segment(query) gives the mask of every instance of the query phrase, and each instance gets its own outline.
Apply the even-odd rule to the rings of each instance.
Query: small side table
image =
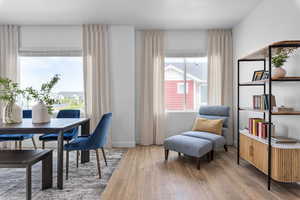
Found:
[[[1,150],[0,153],[0,168],[26,168],[26,200],[30,200],[31,198],[31,169],[34,164],[42,160],[42,188],[43,190],[49,188],[51,188],[53,184],[52,179],[53,173],[52,154],[52,150]]]

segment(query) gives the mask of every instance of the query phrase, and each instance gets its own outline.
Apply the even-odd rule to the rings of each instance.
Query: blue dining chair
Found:
[[[101,173],[99,157],[98,149],[102,148],[102,151],[106,166],[107,166],[107,162],[105,154],[104,148],[103,148],[107,141],[107,136],[108,136],[111,124],[112,117],[112,113],[107,113],[102,116],[102,118],[96,128],[92,134],[88,136],[80,136],[76,138],[68,144],[64,145],[64,150],[66,150],[66,179],[68,179],[69,163],[69,151],[77,151],[77,159],[76,163],[78,168],[78,162],[79,156],[78,152],[80,151],[95,150],[96,152],[97,164],[99,176],[99,179],[101,179]]]
[[[60,110],[57,115],[57,118],[80,118],[80,110]],[[40,135],[39,140],[42,141],[42,148],[45,149],[45,143],[51,141],[57,141],[58,137],[58,133],[50,133],[48,134]],[[70,130],[65,132],[63,136],[63,139],[68,143],[78,135],[78,128],[74,128]]]
[[[0,141],[15,141],[15,149],[17,149],[17,143],[19,140],[19,149],[22,149],[22,141],[26,139],[32,139],[32,142],[35,149],[37,149],[36,144],[34,139],[33,134],[0,134]],[[23,110],[23,118],[32,118],[32,111],[30,110]]]

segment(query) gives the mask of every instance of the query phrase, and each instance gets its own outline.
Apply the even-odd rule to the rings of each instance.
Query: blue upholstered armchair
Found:
[[[57,118],[80,118],[80,110],[60,110],[58,113]],[[40,135],[39,140],[42,141],[42,147],[44,150],[45,146],[45,142],[52,141],[56,141],[58,137],[58,133],[52,133],[48,134]],[[63,137],[65,141],[69,142],[70,141],[76,137],[77,137],[78,133],[78,128],[74,128],[70,130],[65,132]]]
[[[230,114],[230,108],[227,106],[201,106],[199,110],[198,118],[199,117],[210,119],[223,119],[223,121],[222,136],[206,132],[190,131],[183,133],[183,135],[205,139],[211,141],[213,145],[213,150],[218,150],[216,149],[224,148],[226,152],[227,150],[226,137],[228,136],[229,132],[229,124],[228,122]]]
[[[37,149],[33,135],[34,134],[23,134],[19,133],[21,134],[0,134],[0,142],[3,141],[15,141],[15,149],[17,149],[17,143],[19,140],[19,149],[22,149],[22,141],[26,139],[32,139],[32,142],[35,149]],[[30,110],[23,110],[23,118],[32,118],[32,111]]]
[[[66,162],[66,179],[68,179],[69,157],[69,151],[77,151],[77,168],[78,166],[79,151],[82,150],[95,150],[97,159],[97,164],[99,176],[99,179],[101,179],[101,171],[100,166],[98,149],[100,149],[101,148],[105,162],[105,163],[107,167],[107,162],[105,154],[104,148],[103,148],[107,141],[107,136],[108,136],[111,124],[112,117],[112,113],[107,113],[102,116],[102,117],[100,121],[94,131],[90,136],[80,136],[75,139],[68,144],[65,145],[63,149],[67,151]]]

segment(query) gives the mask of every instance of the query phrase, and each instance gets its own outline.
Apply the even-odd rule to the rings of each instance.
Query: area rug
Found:
[[[41,162],[34,165],[32,169],[32,200],[87,200],[100,199],[101,194],[104,190],[114,170],[117,168],[118,164],[126,150],[120,149],[110,149],[106,151],[108,167],[105,166],[101,151],[99,151],[101,159],[101,166],[102,178],[98,179],[98,174],[96,160],[96,156],[94,150],[90,154],[91,158],[89,163],[80,164],[78,168],[76,168],[76,152],[70,152],[69,179],[65,181],[65,172],[64,175],[64,189],[60,190],[56,188],[56,152],[53,152],[53,188],[44,190],[41,190]],[[26,190],[25,189],[25,169],[0,169],[0,200],[21,200],[25,199]]]

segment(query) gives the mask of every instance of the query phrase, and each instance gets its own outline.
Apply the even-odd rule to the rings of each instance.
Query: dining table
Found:
[[[32,119],[23,119],[22,123],[10,124],[0,122],[0,134],[41,134],[54,133],[58,133],[57,148],[57,189],[63,189],[63,184],[64,152],[64,141],[63,136],[64,132],[77,127],[81,127],[81,132],[80,130],[82,136],[86,136],[90,134],[90,118],[53,118],[50,122],[44,123],[32,123]],[[81,151],[81,163],[89,162],[89,151]]]

